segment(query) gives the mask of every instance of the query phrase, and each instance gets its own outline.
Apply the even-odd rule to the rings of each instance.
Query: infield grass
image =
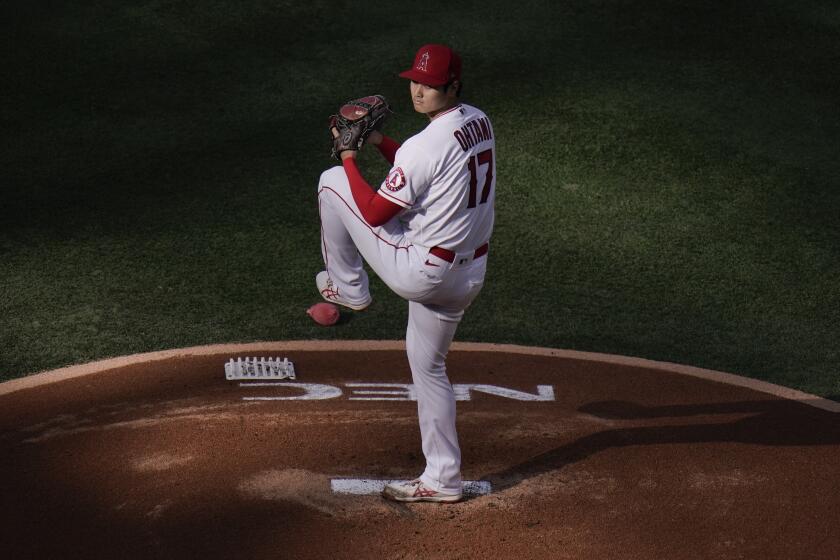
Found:
[[[378,92],[388,96],[397,112],[385,131],[401,140],[426,124],[410,108],[406,83],[396,77],[424,42],[448,42],[462,52],[465,61],[464,100],[482,107],[492,118],[498,145],[497,225],[491,246],[487,285],[459,328],[457,339],[545,346],[637,356],[732,372],[840,399],[840,113],[836,100],[840,62],[840,12],[831,2],[726,2],[636,1],[522,2],[426,2],[422,7],[383,2],[365,3],[365,26],[357,26],[359,5],[342,2],[156,2],[62,4],[13,1],[0,6],[4,38],[1,119],[3,134],[0,230],[0,378],[9,379],[48,368],[128,353],[218,342],[320,338],[399,339],[404,336],[407,306],[375,280],[373,307],[328,330],[315,325],[302,311],[318,299],[313,278],[321,268],[316,192],[317,175],[329,164],[325,117],[344,99]],[[363,154],[362,167],[371,183],[388,170],[375,154]]]

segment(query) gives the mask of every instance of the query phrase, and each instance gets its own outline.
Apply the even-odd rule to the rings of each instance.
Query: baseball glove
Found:
[[[329,128],[333,140],[331,156],[340,160],[342,152],[349,150],[359,150],[362,146],[370,133],[381,128],[386,117],[391,111],[387,101],[383,95],[374,95],[348,101],[341,106],[338,113],[330,117]]]

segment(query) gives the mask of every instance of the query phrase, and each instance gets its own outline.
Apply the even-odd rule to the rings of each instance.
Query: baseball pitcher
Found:
[[[461,58],[450,47],[431,43],[418,49],[412,67],[399,75],[411,81],[409,89],[415,111],[428,117],[428,126],[401,144],[379,131],[390,110],[383,96],[371,96],[346,103],[330,121],[334,156],[343,163],[324,172],[319,181],[318,196],[322,236],[322,253],[326,269],[315,276],[317,288],[325,300],[356,310],[364,310],[372,301],[362,257],[391,290],[409,302],[409,316],[406,337],[407,355],[417,396],[419,421],[426,467],[418,479],[386,486],[383,496],[398,501],[454,502],[461,499],[461,456],[456,430],[455,395],[446,373],[445,358],[462,316],[483,286],[494,219],[495,173],[495,139],[489,118],[481,110],[461,102]],[[359,148],[372,143],[393,167],[376,190],[367,183],[355,162]]]

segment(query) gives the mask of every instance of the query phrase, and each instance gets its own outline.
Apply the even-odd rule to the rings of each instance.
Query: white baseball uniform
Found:
[[[318,190],[322,233],[322,254],[329,275],[344,300],[361,303],[369,299],[369,284],[361,257],[394,292],[410,302],[406,339],[407,355],[416,392],[423,450],[427,464],[421,479],[426,486],[438,492],[455,493],[461,492],[460,453],[455,424],[455,395],[446,373],[445,358],[463,313],[483,287],[487,260],[486,253],[494,222],[495,172],[495,140],[488,116],[476,108],[463,103],[435,117],[421,132],[405,141],[396,153],[395,162],[377,193],[406,209],[381,227],[371,227],[363,218],[354,201],[345,169],[336,166],[321,174]]]

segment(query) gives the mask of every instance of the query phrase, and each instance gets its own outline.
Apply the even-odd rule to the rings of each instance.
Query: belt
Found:
[[[453,264],[457,255],[455,252],[437,246],[430,249],[429,253],[434,255],[441,259]],[[485,255],[489,249],[489,244],[485,242],[485,244],[476,249],[472,258],[476,259]]]

